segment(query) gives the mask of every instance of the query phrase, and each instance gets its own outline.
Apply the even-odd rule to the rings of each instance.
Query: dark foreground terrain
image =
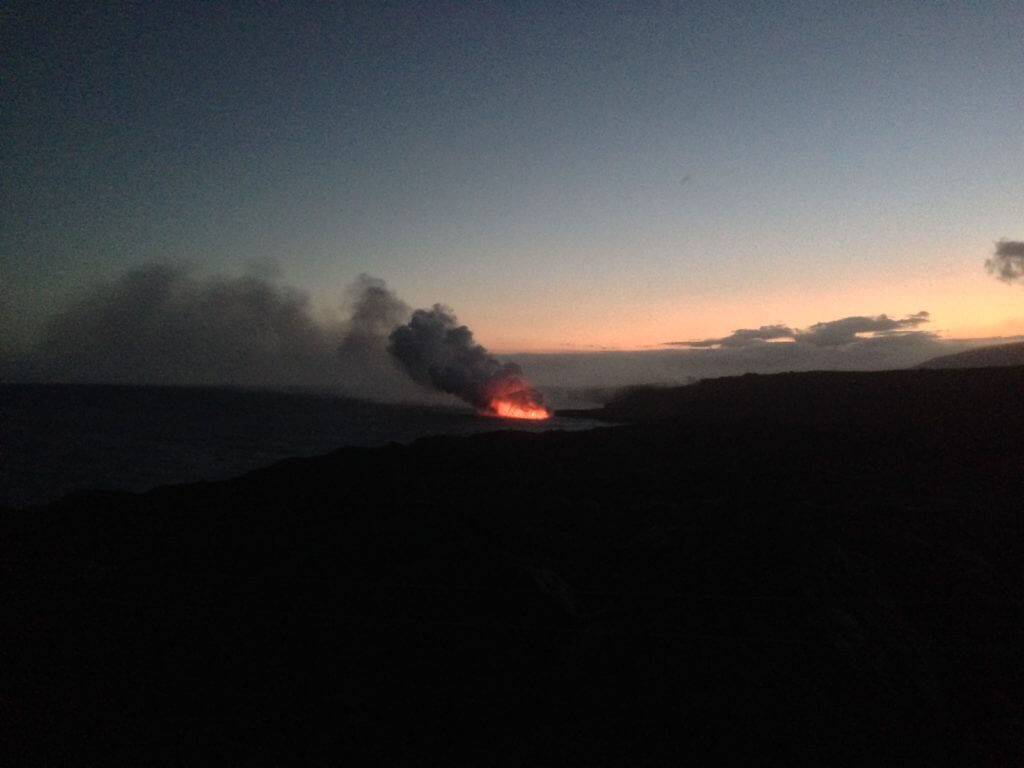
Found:
[[[3,764],[102,765],[288,764],[359,759],[356,764],[581,765],[775,764],[949,766],[1024,765],[1024,368],[864,374],[787,374],[705,382],[691,389],[630,392],[608,405],[608,416],[633,423],[587,432],[428,438],[406,446],[342,450],[319,458],[290,460],[231,481],[156,489],[143,495],[95,494],[2,514],[3,629],[0,635],[0,709]]]

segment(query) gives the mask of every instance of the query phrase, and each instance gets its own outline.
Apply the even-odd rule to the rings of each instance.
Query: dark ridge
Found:
[[[917,368],[934,369],[961,368],[974,368],[1016,366],[1024,366],[1024,342],[989,346],[954,354],[939,356],[921,363]]]
[[[841,422],[884,423],[894,419],[904,422],[943,418],[951,411],[966,408],[972,420],[1012,417],[1024,411],[1024,366],[982,370],[898,370],[878,372],[804,372],[764,375],[756,374],[704,380],[682,387],[637,387],[626,389],[596,413],[611,421],[647,421],[663,419],[707,418],[732,421],[749,419],[789,424],[829,424]]]
[[[1022,370],[744,376],[678,389],[627,393],[609,411],[646,422],[582,432],[516,433],[437,438],[282,462],[229,481],[160,488],[145,494],[81,494],[47,506],[3,511],[0,520],[4,631],[0,636],[7,764],[297,764],[351,761],[379,764],[662,766],[671,764],[976,766],[1024,764],[1024,520]]]

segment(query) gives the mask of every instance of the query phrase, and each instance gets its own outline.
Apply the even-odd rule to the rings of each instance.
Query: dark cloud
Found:
[[[1024,241],[1016,241],[1001,239],[996,244],[993,256],[985,261],[985,266],[989,273],[994,275],[999,279],[1008,283],[1024,280]]]
[[[413,380],[422,385],[454,395],[478,408],[487,408],[498,395],[523,407],[538,406],[542,403],[542,396],[524,380],[519,366],[513,363],[502,363],[474,341],[473,334],[467,326],[459,324],[452,310],[436,303],[431,310],[415,310],[408,324],[395,329],[390,336],[389,351]]]
[[[842,346],[863,339],[860,334],[872,334],[880,336],[908,333],[919,325],[929,321],[929,312],[923,311],[900,319],[893,319],[884,314],[875,317],[853,316],[826,322],[819,322],[804,330],[794,329],[781,324],[765,326],[755,329],[738,329],[728,336],[694,341],[670,342],[666,345],[698,349],[715,347],[726,348],[738,348],[762,345],[770,341],[787,339],[816,346]]]
[[[680,346],[694,348],[705,348],[717,346],[726,347],[739,347],[766,342],[770,340],[785,339],[794,339],[795,332],[789,327],[782,325],[761,326],[757,329],[738,329],[728,336],[719,338],[712,338],[695,341],[668,342],[668,346]]]
[[[889,335],[903,333],[929,321],[929,312],[923,311],[900,319],[893,319],[884,314],[875,317],[859,316],[852,316],[833,321],[816,323],[805,330],[797,332],[796,340],[801,343],[807,343],[819,346],[842,346],[856,341],[860,334],[869,333],[877,335]]]

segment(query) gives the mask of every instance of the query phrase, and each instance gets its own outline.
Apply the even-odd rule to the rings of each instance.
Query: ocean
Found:
[[[228,478],[289,457],[323,454],[344,446],[377,446],[391,442],[408,443],[420,437],[440,434],[461,435],[506,429],[541,431],[553,429],[577,430],[598,426],[597,422],[555,417],[543,422],[511,421],[478,416],[470,408],[376,403],[326,394],[292,393],[224,388],[94,385],[28,385],[0,384],[0,505],[17,507],[49,502],[80,489],[144,491],[158,485]]]

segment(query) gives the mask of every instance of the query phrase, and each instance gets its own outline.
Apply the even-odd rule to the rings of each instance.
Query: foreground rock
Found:
[[[145,495],[78,495],[51,506],[3,513],[3,706],[9,763],[91,764],[298,763],[355,756],[380,764],[657,765],[730,761],[752,764],[899,765],[1007,765],[1024,763],[1024,607],[1023,370],[981,380],[958,371],[747,378],[613,405],[613,416],[645,422],[582,433],[502,434],[422,440],[408,447],[343,450],[320,458],[288,461],[228,482],[158,489]]]

